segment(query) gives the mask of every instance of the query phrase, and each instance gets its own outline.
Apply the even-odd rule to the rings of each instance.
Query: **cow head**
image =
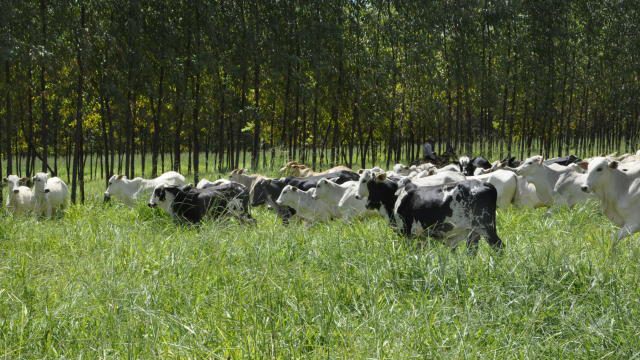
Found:
[[[33,186],[32,179],[25,177],[21,178],[15,175],[9,175],[2,180],[3,185],[8,185],[8,191],[11,193],[18,194],[20,186],[25,186],[29,187]]]
[[[543,166],[543,158],[540,154],[527,159],[518,167],[515,170],[518,175],[529,176],[535,173],[539,169]]]
[[[174,186],[169,186],[161,184],[154,188],[148,204],[149,207],[154,208],[160,207],[167,212],[171,214],[172,213],[171,206],[176,196],[177,191],[181,190]]]
[[[604,157],[597,157],[589,162],[585,183],[581,187],[582,191],[589,193],[605,187],[610,181],[609,179],[612,172],[618,170],[619,161],[611,161]]]
[[[104,193],[104,202],[108,202],[112,196],[121,197],[126,198],[127,188],[126,184],[129,182],[128,178],[124,175],[113,175],[109,180],[106,191]]]
[[[283,189],[278,198],[276,201],[276,204],[281,206],[284,205],[289,206],[287,205],[293,204],[294,198],[296,198],[299,192],[302,192],[297,187],[290,185],[286,185]]]
[[[35,175],[32,179],[36,193],[44,193],[46,184],[50,176],[50,174],[48,173],[44,173],[40,172],[35,174]]]
[[[366,182],[367,192],[368,193],[367,200],[365,207],[371,210],[378,210],[382,206],[391,202],[395,202],[396,195],[395,194],[398,188],[398,185],[392,182],[387,180],[386,174],[382,173],[374,176]]]
[[[322,198],[326,198],[329,192],[333,190],[335,185],[335,183],[330,180],[332,179],[322,178],[316,183],[316,187],[314,193],[313,191],[312,198],[315,199]]]
[[[374,172],[371,170],[367,169],[361,174],[358,185],[358,190],[356,195],[355,196],[356,199],[360,200],[365,198],[369,195],[368,190],[367,184],[372,178],[373,180]]]

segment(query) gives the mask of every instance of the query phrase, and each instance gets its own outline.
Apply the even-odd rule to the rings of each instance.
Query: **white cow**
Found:
[[[313,199],[314,188],[304,191],[290,185],[286,185],[283,189],[275,204],[282,206],[288,206],[292,208],[296,211],[296,215],[300,216],[304,220],[310,225],[311,224],[318,221],[329,221],[332,217],[332,211],[326,203]]]
[[[513,170],[535,186],[537,195],[544,205],[550,207],[556,204],[565,204],[571,207],[578,203],[586,201],[589,197],[587,193],[580,193],[575,190],[579,188],[579,172],[575,166],[564,166],[556,164],[547,165],[543,163],[543,157],[539,155],[527,159],[518,167]]]
[[[517,175],[511,171],[503,170],[499,170],[492,173],[469,177],[466,179],[473,180],[478,180],[483,182],[492,184],[496,188],[497,194],[497,200],[496,202],[498,207],[505,208],[515,202],[518,194],[518,182]]]
[[[196,188],[199,189],[204,189],[210,187],[216,186],[228,183],[232,182],[231,181],[226,179],[219,179],[212,182],[206,179],[202,179],[197,183]]]
[[[618,161],[611,161],[603,157],[599,157],[592,160],[589,164],[585,183],[582,186],[582,190],[586,192],[592,192],[599,198],[604,213],[613,223],[621,227],[617,235],[618,240],[622,239],[636,232],[640,231],[640,168],[639,164],[635,164],[631,167],[622,166]]]
[[[49,173],[36,173],[33,178],[34,186],[34,195],[35,199],[34,210],[36,215],[40,216],[44,215],[46,218],[50,218],[56,213],[63,210],[66,206],[69,193],[66,183],[61,179],[57,177],[49,178]]]
[[[393,166],[393,170],[392,171],[395,175],[400,176],[406,176],[410,174],[411,173],[411,169],[410,167],[400,163],[398,163]]]
[[[142,199],[149,196],[155,187],[161,184],[181,186],[186,184],[184,176],[174,171],[169,171],[153,179],[145,179],[138,177],[130,180],[125,175],[113,175],[109,180],[109,184],[104,194],[105,202],[110,200],[112,196],[120,200],[129,206],[134,206],[137,200]]]
[[[460,166],[459,164],[450,164],[438,169],[437,170],[438,173],[446,172],[450,172],[461,173]]]
[[[332,212],[332,216],[346,220],[361,215],[366,211],[366,201],[362,199],[356,199],[358,188],[358,181],[348,181],[342,184],[337,184],[327,179],[320,179],[316,185],[315,191],[312,198],[325,203]]]
[[[8,175],[3,181],[8,184],[8,192],[9,192],[6,204],[7,208],[12,212],[17,215],[28,213],[32,211],[35,201],[33,193],[29,186],[31,182],[30,179],[25,177],[21,178],[15,175]]]

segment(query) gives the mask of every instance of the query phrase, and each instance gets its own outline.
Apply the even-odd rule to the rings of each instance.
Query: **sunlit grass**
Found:
[[[338,221],[306,228],[299,223],[283,226],[273,213],[263,208],[252,209],[259,225],[251,228],[230,220],[189,227],[176,225],[169,217],[142,205],[134,209],[101,203],[102,181],[87,183],[87,205],[71,206],[62,219],[48,221],[0,216],[0,352],[4,358],[161,358],[399,358],[634,358],[640,350],[640,285],[640,250],[635,237],[612,249],[610,240],[615,228],[601,215],[595,202],[572,209],[560,209],[549,218],[543,210],[506,209],[498,211],[498,232],[508,247],[498,256],[484,243],[475,258],[432,242],[422,246],[395,235],[381,217],[373,216],[348,224]]]

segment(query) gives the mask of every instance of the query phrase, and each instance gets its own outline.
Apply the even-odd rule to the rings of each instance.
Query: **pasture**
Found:
[[[102,205],[103,180],[86,182],[87,204],[70,206],[63,219],[37,220],[31,217],[13,218],[3,211],[0,217],[0,358],[349,358],[634,358],[640,351],[640,280],[640,251],[636,235],[611,248],[611,239],[615,229],[593,202],[545,216],[545,210],[498,209],[498,232],[507,247],[502,254],[496,254],[482,241],[477,257],[469,257],[463,248],[453,252],[439,243],[408,241],[393,232],[380,216],[372,215],[348,224],[338,221],[306,228],[299,222],[284,227],[274,213],[262,207],[251,209],[259,224],[254,228],[231,220],[206,223],[199,227],[178,226],[162,212],[149,209],[143,203],[132,209],[117,203]],[[207,174],[213,180],[222,175]]]

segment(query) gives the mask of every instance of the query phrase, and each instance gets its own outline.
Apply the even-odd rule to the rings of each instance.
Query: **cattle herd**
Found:
[[[232,171],[229,178],[214,181],[202,180],[195,186],[186,183],[185,177],[172,170],[154,179],[130,178],[117,174],[110,178],[104,196],[105,203],[114,198],[131,207],[142,199],[147,201],[149,207],[162,209],[179,222],[196,224],[206,219],[231,216],[248,225],[257,223],[250,213],[250,207],[265,205],[276,213],[285,224],[297,216],[308,225],[339,218],[348,222],[369,212],[381,214],[395,230],[406,236],[427,235],[453,247],[465,240],[469,251],[474,253],[482,236],[495,250],[504,247],[496,228],[496,209],[512,206],[528,208],[547,207],[550,214],[555,207],[563,205],[572,207],[591,198],[599,200],[604,214],[620,228],[616,237],[617,241],[640,230],[640,150],[637,154],[612,155],[581,160],[573,155],[546,160],[541,156],[534,156],[522,161],[510,158],[492,163],[481,157],[460,157],[458,162],[439,168],[430,163],[419,163],[409,166],[397,164],[389,172],[377,167],[356,172],[342,165],[323,172],[316,172],[301,163],[289,162],[279,170],[286,177],[274,178],[248,173],[243,168]],[[7,209],[16,215],[34,214],[39,217],[50,218],[64,209],[68,201],[68,187],[60,178],[38,172],[32,179],[9,174],[2,182],[8,189]]]

